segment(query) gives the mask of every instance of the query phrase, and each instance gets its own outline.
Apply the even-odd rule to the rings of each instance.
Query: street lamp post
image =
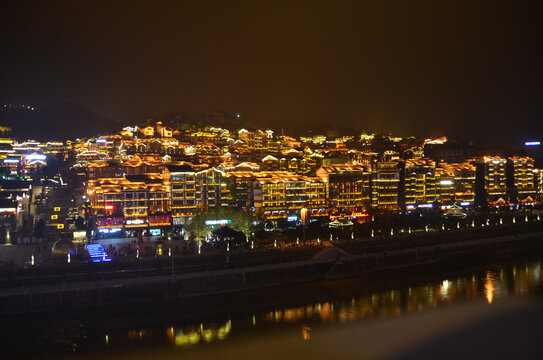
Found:
[[[302,224],[303,238],[303,243],[305,247],[306,233],[307,213],[308,209],[305,207],[300,210]]]

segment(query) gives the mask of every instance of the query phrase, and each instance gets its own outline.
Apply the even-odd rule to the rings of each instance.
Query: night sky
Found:
[[[0,99],[14,99],[41,107],[61,102],[75,102],[113,119],[142,118],[176,112],[201,112],[221,110],[275,120],[318,126],[329,124],[403,135],[447,135],[478,140],[486,144],[506,145],[526,137],[543,135],[542,23],[540,10],[530,3],[497,1],[274,1],[124,1],[17,1],[3,2],[0,17],[1,54]]]

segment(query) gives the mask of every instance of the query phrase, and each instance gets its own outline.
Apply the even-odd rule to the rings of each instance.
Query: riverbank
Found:
[[[13,287],[0,290],[0,314],[17,314],[92,308],[108,306],[119,306],[132,304],[161,303],[226,294],[334,280],[367,274],[425,266],[456,265],[481,262],[488,258],[505,257],[524,252],[540,252],[543,248],[543,231],[522,234],[498,236],[451,242],[442,242],[411,247],[397,246],[388,250],[380,248],[356,254],[355,248],[333,246],[325,248],[318,254],[307,260],[194,273],[105,280],[81,281],[66,283]]]

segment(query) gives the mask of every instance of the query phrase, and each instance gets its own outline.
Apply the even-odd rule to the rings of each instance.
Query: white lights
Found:
[[[29,154],[25,155],[25,158],[27,161],[31,161],[35,160],[44,161],[46,160],[46,156],[45,155],[33,153],[34,154]]]
[[[231,220],[227,219],[223,219],[219,220],[206,220],[205,223],[207,225],[225,225],[231,222]]]

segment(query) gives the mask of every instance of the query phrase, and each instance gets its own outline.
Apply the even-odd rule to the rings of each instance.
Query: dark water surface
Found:
[[[354,324],[374,323],[409,317],[419,317],[435,308],[444,308],[464,303],[476,302],[478,306],[499,308],[496,304],[511,298],[539,298],[542,293],[542,254],[461,269],[456,266],[423,268],[369,275],[359,278],[241,294],[213,297],[169,304],[143,305],[81,311],[68,310],[55,314],[27,315],[1,319],[2,358],[101,358],[114,359],[147,358],[181,358],[199,355],[204,358],[209,350],[230,343],[233,347],[247,350],[258,338],[275,339],[279,347],[288,340],[308,346],[306,356],[311,353],[311,344],[328,328],[345,328]]]

